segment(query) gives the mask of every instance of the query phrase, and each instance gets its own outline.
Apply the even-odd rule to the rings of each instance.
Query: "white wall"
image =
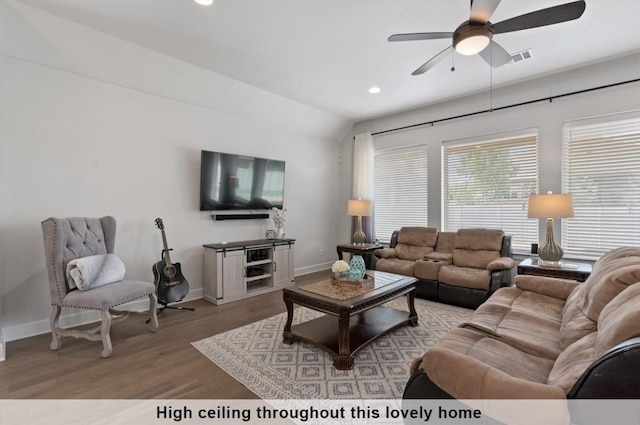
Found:
[[[339,118],[62,19],[12,0],[0,1],[0,283],[1,306],[0,329],[8,341],[48,331],[49,298],[40,224],[47,217],[114,215],[118,222],[116,253],[124,260],[129,278],[152,280],[151,265],[160,259],[161,239],[153,219],[163,217],[174,262],[179,260],[191,287],[190,299],[202,295],[203,243],[262,238],[271,220],[213,221],[207,212],[198,212],[200,149],[206,149],[286,160],[285,202],[288,236],[296,239],[295,271],[297,275],[329,267],[334,258],[341,212],[334,200],[340,185],[340,143],[352,124]],[[75,323],[88,317],[67,315],[66,323]]]
[[[640,82],[620,86],[534,104],[489,113],[381,135],[375,137],[376,150],[395,148],[426,143],[428,151],[428,220],[430,226],[441,228],[441,172],[441,142],[495,133],[537,127],[539,132],[540,191],[561,192],[562,122],[583,118],[640,109]],[[639,78],[640,74],[640,54],[636,52],[623,57],[613,58],[607,61],[513,86],[494,89],[492,96],[487,92],[389,116],[357,123],[353,129],[353,134],[381,131],[514,104]],[[343,188],[350,187],[352,155],[352,134],[344,139],[341,154],[345,165],[343,169]],[[342,218],[340,226],[341,231],[346,232],[350,225],[348,218]],[[541,219],[540,237],[544,239],[544,224]],[[350,194],[343,190],[341,196],[347,200]],[[454,72],[451,83],[456,84]],[[558,228],[555,235],[560,235]]]

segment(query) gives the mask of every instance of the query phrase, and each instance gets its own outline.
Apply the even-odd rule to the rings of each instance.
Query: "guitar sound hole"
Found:
[[[166,267],[164,270],[165,275],[169,277],[173,277],[176,273],[176,271],[175,267]]]

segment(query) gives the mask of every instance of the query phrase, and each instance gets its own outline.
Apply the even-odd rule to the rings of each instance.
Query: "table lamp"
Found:
[[[357,216],[357,223],[356,230],[353,236],[353,240],[354,244],[364,244],[366,240],[366,236],[362,228],[362,216],[370,216],[372,211],[372,206],[370,201],[358,199],[359,200],[348,200],[348,210],[347,212],[349,216]]]
[[[574,216],[572,195],[568,194],[555,194],[549,192],[546,194],[534,195],[530,195],[528,201],[528,218],[546,218],[547,232],[546,240],[543,245],[539,248],[538,253],[539,257],[542,261],[551,265],[557,265],[563,256],[563,252],[560,246],[555,243],[553,233],[553,228],[554,218],[571,218]]]

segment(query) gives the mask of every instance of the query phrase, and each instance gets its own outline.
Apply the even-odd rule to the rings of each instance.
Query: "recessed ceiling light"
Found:
[[[369,93],[374,94],[380,93],[381,89],[378,87],[377,86],[374,86],[369,89]]]
[[[214,0],[193,0],[198,4],[207,6],[213,4]]]

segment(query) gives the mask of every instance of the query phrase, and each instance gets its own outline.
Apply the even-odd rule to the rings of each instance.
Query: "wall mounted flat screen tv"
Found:
[[[200,211],[227,210],[262,210],[274,208],[283,209],[285,169],[285,161],[208,151],[202,150],[201,155]]]

